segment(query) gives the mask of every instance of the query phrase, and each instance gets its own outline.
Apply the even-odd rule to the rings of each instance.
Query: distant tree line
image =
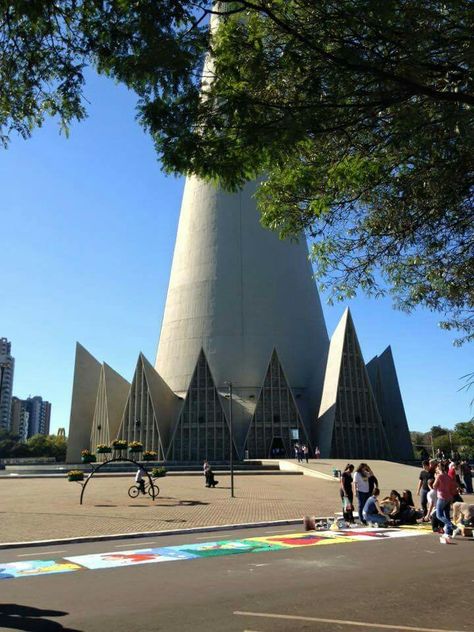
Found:
[[[64,462],[66,457],[67,443],[65,437],[54,435],[47,435],[37,434],[29,438],[26,442],[20,441],[18,436],[8,431],[0,430],[0,458],[11,458],[54,457],[57,462]]]
[[[440,449],[445,455],[450,456],[453,451],[458,452],[462,457],[474,458],[474,420],[457,423],[452,430],[438,425],[433,426],[429,431],[425,433],[414,431],[410,433],[415,455],[421,458],[425,449],[431,457],[432,445],[435,452]]]

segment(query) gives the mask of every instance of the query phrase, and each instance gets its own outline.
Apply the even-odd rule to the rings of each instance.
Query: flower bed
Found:
[[[160,468],[153,468],[151,474],[151,475],[153,478],[157,478],[166,476],[167,472],[166,468],[162,467],[158,467]]]
[[[96,447],[96,452],[99,454],[108,454],[112,452],[112,448],[110,446],[103,444],[98,444]]]
[[[128,441],[121,439],[117,439],[112,442],[112,447],[116,450],[123,450],[127,449],[128,445]]]
[[[81,451],[81,460],[83,463],[87,463],[96,462],[96,455],[92,453],[87,449],[85,449]]]
[[[144,461],[152,461],[157,460],[157,453],[154,451],[144,451],[142,457]]]
[[[142,443],[137,441],[132,441],[134,442],[130,442],[128,446],[130,454],[131,453],[138,453],[143,451],[143,445]]]
[[[73,482],[80,481],[84,480],[84,473],[80,470],[72,470],[67,473],[67,477],[69,482]]]

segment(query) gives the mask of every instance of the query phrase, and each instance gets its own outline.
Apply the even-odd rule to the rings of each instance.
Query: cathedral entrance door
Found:
[[[287,452],[283,441],[281,437],[273,437],[269,452],[269,458],[288,458]]]

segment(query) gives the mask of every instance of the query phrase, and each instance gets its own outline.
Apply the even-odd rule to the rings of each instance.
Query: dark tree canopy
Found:
[[[91,65],[133,89],[138,94],[138,118],[154,139],[166,171],[198,174],[234,190],[247,180],[266,174],[258,193],[263,223],[286,236],[297,236],[304,230],[312,239],[317,273],[337,298],[352,297],[358,288],[376,295],[390,289],[399,308],[410,310],[419,305],[445,314],[444,327],[461,331],[461,341],[474,338],[473,106],[474,4],[469,0],[260,0],[217,3],[168,0],[36,2],[26,1],[3,4],[0,52],[0,122],[5,138],[14,130],[26,135],[48,115],[57,113],[65,126],[86,114],[81,93],[85,65]],[[208,19],[211,12],[221,14],[219,25],[209,37]],[[210,51],[214,62],[204,70],[204,89],[200,80],[205,54]]]

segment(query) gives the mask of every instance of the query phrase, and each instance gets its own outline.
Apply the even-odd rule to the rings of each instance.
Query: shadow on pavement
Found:
[[[16,604],[0,604],[0,630],[8,629],[21,630],[27,632],[81,632],[80,630],[64,627],[61,623],[43,618],[46,617],[62,617],[69,613],[62,611],[49,610]]]
[[[211,503],[193,500],[181,500],[176,504],[179,505],[193,506],[198,505],[208,505]]]

